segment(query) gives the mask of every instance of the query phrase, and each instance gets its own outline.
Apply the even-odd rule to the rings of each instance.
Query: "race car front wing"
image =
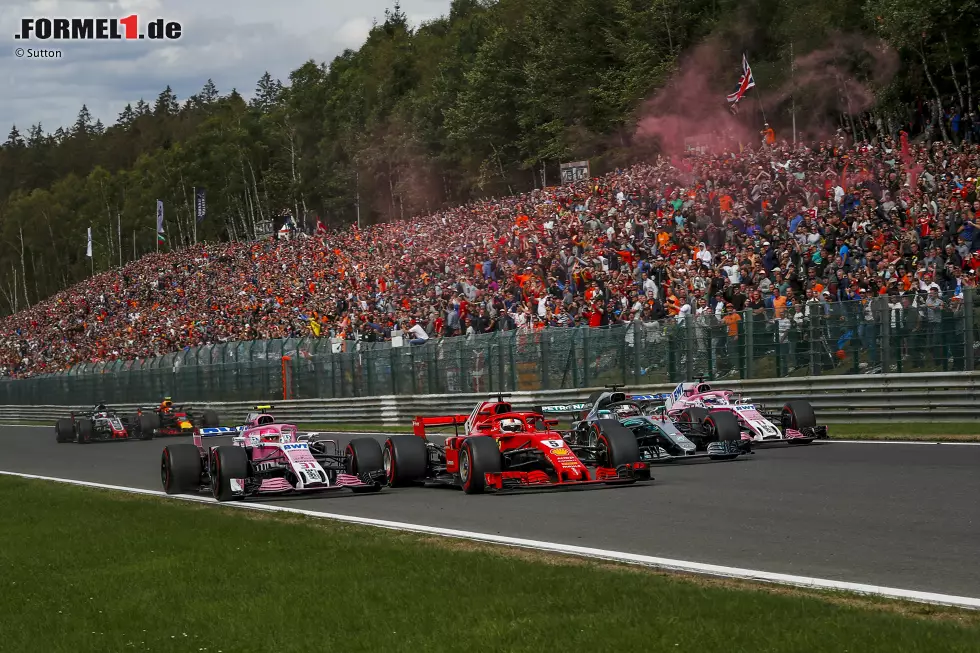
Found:
[[[584,481],[556,481],[546,473],[539,471],[524,472],[516,471],[485,473],[485,483],[488,490],[496,491],[517,490],[563,490],[582,489],[599,485],[626,485],[653,480],[649,467],[645,461],[621,465],[616,468],[597,468],[595,474],[596,479]]]

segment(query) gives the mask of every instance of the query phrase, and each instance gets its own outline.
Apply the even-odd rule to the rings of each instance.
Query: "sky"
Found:
[[[289,73],[311,58],[319,62],[329,62],[346,48],[357,49],[364,41],[374,20],[383,22],[385,9],[394,6],[393,0],[127,0],[0,0],[0,143],[14,124],[25,135],[30,125],[40,122],[47,133],[74,123],[82,104],[108,127],[128,103],[135,103],[141,98],[152,104],[158,94],[169,84],[181,102],[201,89],[210,77],[223,95],[234,88],[249,98],[264,71],[286,82]],[[158,18],[181,23],[182,36],[176,41],[44,41],[15,39],[24,18],[120,18],[134,14],[139,16],[141,32],[148,21]],[[451,0],[400,0],[401,7],[413,27],[448,13]],[[27,50],[59,50],[59,58],[26,57]]]

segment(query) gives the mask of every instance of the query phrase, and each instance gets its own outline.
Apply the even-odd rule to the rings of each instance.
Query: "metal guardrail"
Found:
[[[896,374],[849,376],[824,376],[720,382],[715,386],[738,391],[755,402],[775,405],[793,399],[808,399],[812,404],[820,421],[827,423],[909,421],[966,421],[980,418],[980,372],[953,372],[948,373]],[[462,394],[398,395],[339,399],[271,400],[276,408],[272,411],[278,418],[296,423],[409,425],[415,416],[469,413],[477,401],[485,399],[487,394]],[[0,421],[25,423],[51,421],[92,407],[58,405],[0,406]],[[508,399],[518,408],[584,401],[596,387],[573,390],[511,392]],[[211,408],[217,411],[223,423],[230,425],[240,421],[254,405],[269,402],[269,397],[258,397],[250,401],[226,402],[184,402],[185,406],[196,409]],[[675,384],[632,386],[627,390],[637,393],[653,393],[671,391]],[[136,404],[115,404],[111,407],[121,413],[136,412]]]

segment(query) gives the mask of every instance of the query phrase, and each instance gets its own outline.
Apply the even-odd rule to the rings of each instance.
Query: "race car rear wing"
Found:
[[[243,425],[239,426],[233,427],[208,427],[197,429],[197,433],[204,437],[215,437],[231,435],[238,433],[244,432],[247,427]]]
[[[440,427],[453,426],[458,435],[458,426],[465,424],[468,418],[468,415],[452,415],[450,416],[427,417],[419,416],[415,417],[413,421],[413,434],[422,437],[426,437],[426,427]]]

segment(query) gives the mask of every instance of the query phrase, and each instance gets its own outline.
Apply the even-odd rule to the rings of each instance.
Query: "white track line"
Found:
[[[838,444],[842,443],[847,444],[863,444],[914,445],[936,445],[959,446],[980,446],[980,442],[935,441],[926,441],[922,440],[918,441],[909,441],[869,440],[850,440],[838,439],[836,440],[821,440],[820,443]]]
[[[326,513],[274,505],[235,501],[224,503],[224,506],[242,509],[295,514],[387,529],[477,541],[562,554],[634,564],[668,570],[826,590],[843,591],[889,598],[974,609],[980,609],[980,598],[965,597],[776,573],[664,558],[630,553],[458,530],[331,513]],[[110,485],[106,484],[5,471],[0,471],[0,475],[47,481],[204,503],[218,503],[211,497],[188,495],[168,495],[162,491]]]

